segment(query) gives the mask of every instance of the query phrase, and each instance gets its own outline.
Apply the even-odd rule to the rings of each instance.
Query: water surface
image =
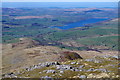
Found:
[[[76,22],[68,24],[64,26],[52,26],[52,28],[57,28],[65,30],[65,29],[69,29],[78,27],[82,27],[86,25],[95,23],[103,21],[108,20],[107,18],[91,18],[93,19],[89,19]]]

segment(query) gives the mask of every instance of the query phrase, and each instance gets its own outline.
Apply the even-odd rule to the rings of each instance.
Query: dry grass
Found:
[[[50,15],[46,15],[44,16],[21,16],[13,18],[15,19],[26,19],[39,18],[52,18],[52,16]]]
[[[16,45],[13,49],[12,44],[5,44],[3,45],[2,60],[3,73],[13,72],[20,69],[33,65],[43,62],[55,61],[59,61],[61,60],[60,58],[61,54],[58,54],[65,51],[71,51],[69,50],[61,49],[57,47],[49,46],[40,46],[40,45],[29,47],[31,48],[27,47],[34,44],[34,42],[33,41],[27,40],[28,42],[27,44],[26,41],[22,41],[25,43],[21,44],[17,43],[17,47]],[[101,53],[94,51],[73,51],[79,54],[83,59],[90,58],[92,58],[96,56],[109,55],[118,55],[118,51],[102,51],[102,53]]]

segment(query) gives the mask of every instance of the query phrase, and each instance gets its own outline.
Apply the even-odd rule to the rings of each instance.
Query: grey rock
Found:
[[[89,62],[93,62],[95,60],[91,59],[85,59],[85,61]]]
[[[41,74],[43,72],[38,72]]]
[[[79,71],[83,71],[81,68]]]
[[[105,65],[105,67],[115,67],[115,65],[111,64],[107,64],[109,65]]]
[[[11,78],[11,76],[10,75],[6,75],[2,78]]]
[[[103,62],[102,61],[94,59],[87,59],[84,61],[90,62],[99,63]]]
[[[60,70],[68,70],[73,69],[73,67],[69,65],[56,65],[57,69]]]
[[[17,78],[17,76],[15,74],[11,72],[12,73],[5,74],[1,76],[4,78]]]
[[[56,76],[54,74],[51,76]]]
[[[81,71],[78,69],[74,69],[74,71]]]
[[[119,57],[117,56],[111,56],[114,58],[119,59]]]
[[[91,68],[87,70],[87,72],[92,71],[94,71],[94,68]]]
[[[12,72],[10,73],[6,74],[8,75],[14,75],[14,73]]]
[[[60,73],[64,73],[64,71],[60,71]]]
[[[98,60],[94,60],[94,63],[101,63],[103,61]]]
[[[86,78],[88,77],[84,75],[80,75],[82,76],[79,76],[79,78]]]
[[[104,55],[100,57],[106,58],[109,58],[111,56],[107,55]]]
[[[42,63],[41,66],[44,67],[48,67],[52,65],[61,65],[57,62],[45,62],[47,63]]]
[[[44,63],[39,63],[38,65],[34,65],[30,67],[25,69],[25,70],[30,71],[35,70],[33,69],[38,69],[44,67],[48,67],[54,65],[60,65],[60,63],[56,62],[46,62]]]
[[[79,65],[82,63],[79,62],[75,64]]]
[[[81,68],[85,67],[85,65],[81,65],[81,66],[78,67]]]
[[[51,73],[56,73],[56,71],[54,70],[45,70],[42,72]]]
[[[43,77],[40,78],[50,78],[52,77],[45,76]]]
[[[62,76],[60,73],[59,76]]]
[[[76,64],[76,62],[71,62],[71,64]]]
[[[101,69],[94,69],[94,71],[96,71],[107,72],[107,70],[103,68],[99,68]]]

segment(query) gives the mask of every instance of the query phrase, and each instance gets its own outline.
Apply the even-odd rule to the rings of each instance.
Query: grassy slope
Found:
[[[26,71],[24,70],[20,72],[24,72],[23,71],[25,72],[17,76],[21,77],[36,78],[42,77],[47,75],[48,76],[54,78],[79,78],[80,75],[84,75],[89,76],[90,74],[94,74],[94,76],[99,75],[98,77],[100,77],[100,74],[104,72],[98,71],[89,71],[91,72],[83,71],[77,71],[65,70],[64,73],[60,73],[59,70],[57,70],[55,66],[49,66],[51,67],[46,67],[39,69],[35,69],[31,71]],[[101,60],[102,62],[103,63],[98,63],[88,62],[83,59],[84,60],[76,59],[78,60],[67,61],[60,64],[69,65],[73,66],[74,67],[79,67],[80,65],[84,65],[86,66],[82,68],[85,70],[87,70],[91,68],[97,69],[100,68],[108,69],[107,70],[112,72],[107,73],[105,73],[111,75],[108,77],[113,78],[117,77],[115,76],[118,75],[117,69],[118,65],[117,67],[118,61],[114,59],[111,60],[111,61],[104,58],[98,57],[96,57],[97,60]],[[57,72],[55,73],[45,73],[44,70],[54,70]],[[81,63],[79,64],[74,64],[71,65],[71,63],[72,62]],[[106,66],[110,64],[114,65],[114,67],[110,66]],[[33,74],[34,73],[36,74]]]
[[[84,30],[80,30],[80,28],[68,30],[66,31],[63,30],[63,31],[56,32],[52,34],[48,35],[45,36],[46,40],[59,41],[63,42],[67,42],[71,40],[73,40],[77,42],[78,43],[82,44],[86,46],[106,46],[110,48],[115,47],[112,49],[117,49],[118,37],[118,30],[117,21],[108,21],[110,22],[101,23],[103,24],[98,24],[94,25],[88,29]]]

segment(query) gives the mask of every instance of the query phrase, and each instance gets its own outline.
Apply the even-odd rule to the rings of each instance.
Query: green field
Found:
[[[117,9],[113,9],[109,10],[111,8],[99,10],[99,8],[98,8],[97,12],[91,11],[91,12],[82,11],[78,8],[75,8],[79,10],[77,11],[71,8],[67,9],[61,8],[27,8],[3,8],[3,13],[2,28],[3,34],[2,32],[3,38],[2,37],[3,43],[14,43],[19,41],[18,39],[22,37],[26,37],[31,38],[38,41],[44,45],[50,45],[57,46],[62,48],[71,49],[76,49],[80,50],[85,49],[90,49],[97,46],[102,46],[106,47],[110,50],[117,50],[118,46],[117,44],[118,42],[118,24],[117,20],[113,21],[111,21],[112,18],[113,20],[118,17],[116,16],[117,12]],[[62,30],[55,28],[49,28],[52,26],[62,26],[71,23],[83,20],[92,18],[97,17],[101,18],[102,17],[106,17],[106,15],[109,19],[109,20],[99,23],[91,24],[87,26],[69,29],[67,30]],[[76,42],[76,44],[80,44],[83,46],[69,46],[64,44],[64,43],[72,41]],[[34,16],[38,16],[41,18],[26,18],[24,19],[24,16],[29,16],[29,17]],[[23,19],[16,19],[16,17],[22,17]],[[42,17],[48,15],[52,17]],[[88,10],[89,11],[89,7]]]

